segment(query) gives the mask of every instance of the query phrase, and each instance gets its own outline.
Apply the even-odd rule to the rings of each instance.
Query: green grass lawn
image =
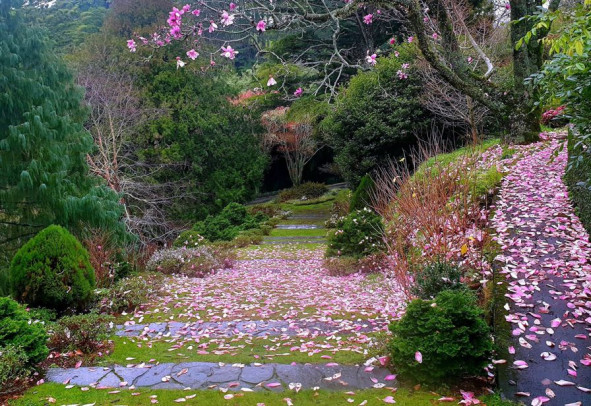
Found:
[[[179,348],[173,348],[182,343],[182,340],[166,338],[142,340],[134,337],[111,337],[114,347],[113,352],[101,361],[101,365],[120,364],[118,365],[137,364],[154,360],[161,363],[170,362],[176,363],[185,362],[216,362],[249,364],[254,362],[269,363],[318,363],[335,362],[341,364],[355,365],[363,362],[371,356],[364,355],[363,351],[368,349],[369,343],[358,343],[353,341],[353,336],[340,335],[340,340],[335,339],[317,338],[311,339],[307,338],[291,337],[287,340],[281,340],[277,337],[261,338],[238,338],[234,337],[209,339],[201,339],[200,344],[209,343],[208,347],[204,349],[209,354],[199,354],[198,345],[190,339]],[[293,347],[297,347],[313,341],[321,351],[311,356],[307,352],[289,351]],[[330,355],[330,359],[321,357]]]
[[[269,237],[301,237],[318,236],[325,237],[327,233],[327,229],[280,229],[276,228],[271,231]]]
[[[440,396],[429,392],[400,389],[394,393],[389,389],[375,389],[355,391],[348,394],[343,392],[303,390],[298,393],[293,391],[275,392],[266,391],[248,392],[231,392],[225,393],[213,390],[207,391],[157,390],[141,389],[101,390],[92,388],[83,392],[78,386],[66,390],[64,385],[56,384],[44,384],[29,389],[22,398],[11,402],[11,406],[85,405],[92,404],[97,406],[110,405],[126,405],[131,406],[151,404],[151,399],[157,399],[159,405],[171,405],[181,401],[186,404],[205,405],[211,406],[220,405],[229,406],[238,405],[255,406],[263,402],[266,406],[287,405],[285,398],[290,398],[294,406],[359,404],[366,399],[368,405],[384,405],[383,399],[391,395],[396,401],[396,405],[411,406],[421,406],[428,405]],[[229,394],[233,394],[234,398],[228,399],[223,397]],[[349,403],[347,399],[353,399],[354,403]]]

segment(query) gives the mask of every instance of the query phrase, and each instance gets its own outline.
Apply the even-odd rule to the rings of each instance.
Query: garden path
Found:
[[[532,405],[591,405],[591,246],[588,235],[578,219],[568,198],[567,189],[562,180],[567,158],[565,149],[561,149],[564,141],[554,139],[529,148],[504,179],[493,222],[503,252],[498,258],[502,264],[502,272],[506,277],[506,320],[510,323],[511,337],[507,365],[500,369],[500,380],[504,394],[510,399],[524,401]]]
[[[307,239],[304,245],[298,234],[325,233],[323,222],[328,216],[327,210],[315,211],[308,209],[287,219],[273,231],[285,239],[281,245],[270,244],[245,248],[233,267],[202,279],[175,277],[168,280],[164,289],[168,293],[128,316],[127,320],[117,326],[116,337],[135,347],[133,356],[116,347],[124,342],[115,340],[115,351],[124,352],[113,365],[64,369],[52,368],[46,377],[47,381],[79,386],[103,388],[149,387],[155,389],[171,389],[270,390],[274,391],[317,388],[347,390],[398,386],[395,377],[374,358],[374,365],[364,364],[373,335],[385,331],[389,323],[402,314],[404,305],[402,294],[393,281],[360,275],[333,278],[321,267],[325,247],[323,239]],[[166,362],[161,353],[175,354],[179,352],[188,357],[187,362]],[[239,354],[242,361],[217,362]]]

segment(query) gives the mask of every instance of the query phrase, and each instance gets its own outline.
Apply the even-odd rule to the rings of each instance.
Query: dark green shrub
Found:
[[[573,136],[573,131],[569,130],[568,144],[569,164],[564,177],[568,190],[570,198],[574,204],[576,212],[587,231],[591,235],[591,157],[590,148],[582,142],[577,145],[578,139]]]
[[[241,231],[258,228],[261,223],[270,219],[263,213],[256,213],[252,215],[248,212],[245,206],[235,203],[231,203],[222,210],[222,212],[215,216],[208,216],[204,221],[198,222],[194,225],[192,231],[202,236],[211,242],[218,241],[230,241],[236,238]],[[180,246],[186,240],[177,240],[179,242],[174,246]],[[189,237],[185,234],[185,239]]]
[[[68,316],[59,319],[53,327],[53,333],[50,337],[49,344],[52,350],[60,352],[80,351],[86,354],[91,354],[95,353],[102,348],[104,342],[113,329],[114,318],[110,315],[98,314],[93,312],[87,314]]]
[[[0,347],[6,347],[10,346],[22,348],[27,358],[26,365],[34,365],[44,360],[47,356],[49,351],[46,345],[47,337],[44,326],[40,323],[30,322],[30,318],[28,313],[23,307],[13,300],[5,297],[0,297]]]
[[[92,299],[93,290],[95,286],[95,276],[94,271],[90,264],[88,252],[69,232],[60,226],[52,225],[43,230],[21,247],[11,262],[10,271],[10,283],[12,295],[19,301],[38,307],[45,307],[61,311],[72,309],[84,309]]]
[[[237,226],[244,224],[247,219],[248,213],[246,207],[240,204],[236,203],[231,203],[226,206],[218,216],[219,216],[228,220],[230,224]]]
[[[461,378],[465,376],[482,374],[483,368],[487,363],[492,350],[492,342],[489,328],[485,322],[483,311],[477,306],[475,295],[468,291],[444,291],[438,294],[434,302],[417,299],[409,304],[406,313],[401,320],[389,326],[393,336],[389,346],[394,366],[401,375],[416,381],[434,384]],[[422,353],[422,364],[415,360],[415,352]]]
[[[338,221],[336,230],[329,232],[328,237],[328,243],[327,256],[349,256],[355,258],[361,258],[371,254],[380,252],[384,250],[383,234],[384,228],[381,217],[370,210],[366,209],[356,211],[343,218]]]
[[[320,197],[328,192],[328,188],[325,184],[321,183],[310,182],[306,182],[288,189],[286,189],[280,192],[278,198],[280,202],[305,198],[306,200],[313,199]]]
[[[350,211],[360,210],[366,207],[370,207],[371,203],[371,195],[374,188],[375,184],[373,180],[370,175],[367,174],[362,177],[358,187],[357,187],[352,195],[350,203]]]
[[[462,272],[460,268],[452,264],[445,262],[434,262],[424,266],[415,273],[415,284],[411,290],[413,295],[426,300],[432,299],[445,290],[455,290],[464,289],[467,287],[461,282]]]
[[[30,369],[27,365],[28,358],[25,352],[22,348],[10,345],[5,347],[0,347],[0,395],[14,391],[23,384],[19,380],[29,375]]]

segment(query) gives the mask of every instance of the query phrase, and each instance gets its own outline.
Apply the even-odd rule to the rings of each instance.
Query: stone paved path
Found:
[[[154,389],[203,389],[226,388],[233,390],[240,390],[244,388],[255,390],[269,390],[278,391],[297,388],[306,389],[317,388],[333,390],[350,390],[377,387],[396,387],[395,377],[386,369],[361,366],[344,366],[336,364],[276,364],[226,365],[214,363],[195,362],[177,364],[167,363],[137,367],[125,367],[121,366],[71,369],[51,368],[46,377],[46,381],[64,384],[102,388],[148,387]]]
[[[510,323],[513,342],[507,365],[500,369],[500,380],[504,394],[512,400],[520,400],[533,405],[591,405],[591,244],[568,199],[567,189],[562,181],[566,162],[566,152],[562,151],[555,155],[561,141],[554,140],[549,143],[540,145],[525,155],[504,179],[496,213],[493,220],[503,252],[499,258],[504,264],[502,270],[508,280],[506,321]]]
[[[227,337],[241,335],[258,337],[283,335],[290,336],[315,337],[322,335],[327,336],[357,332],[371,332],[377,329],[386,329],[389,323],[386,319],[366,320],[361,324],[348,320],[343,320],[339,323],[308,320],[285,321],[281,320],[259,320],[228,322],[195,322],[191,323],[173,322],[165,322],[145,324],[138,324],[118,325],[116,335],[121,336],[139,336],[143,337],[174,336],[192,336]]]

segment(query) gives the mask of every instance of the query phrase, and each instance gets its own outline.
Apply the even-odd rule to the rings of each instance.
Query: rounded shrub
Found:
[[[9,347],[20,348],[26,356],[26,365],[33,365],[43,361],[47,356],[49,351],[46,343],[48,338],[44,327],[41,323],[30,322],[30,318],[28,312],[14,300],[4,297],[0,297],[0,347],[6,348]]]
[[[90,303],[95,285],[95,273],[89,261],[89,254],[79,241],[66,230],[60,226],[52,225],[43,230],[25,244],[15,255],[10,266],[10,286],[13,297],[20,301],[36,307],[44,307],[61,311],[72,309],[82,310]]]
[[[443,291],[432,301],[417,299],[410,303],[403,318],[389,327],[394,336],[389,345],[394,366],[401,375],[415,381],[434,384],[451,381],[470,375],[481,375],[492,351],[492,342],[489,328],[484,320],[483,311],[477,306],[475,295],[468,291]],[[414,357],[417,352],[422,353],[422,363],[418,362]]]
[[[349,256],[355,258],[361,258],[384,250],[384,243],[382,237],[384,230],[383,223],[381,217],[370,210],[366,208],[365,209],[356,211],[339,220],[336,225],[336,230],[330,232],[328,236],[328,243],[327,256]]]
[[[414,295],[422,299],[432,299],[444,290],[451,290],[466,289],[467,287],[461,282],[462,272],[459,267],[447,262],[438,261],[436,262],[427,264],[420,269],[415,274],[415,284],[411,290]]]
[[[362,178],[358,186],[355,190],[351,197],[349,210],[352,212],[356,210],[361,210],[365,208],[370,206],[372,193],[375,186],[374,182],[370,175],[366,174]]]

